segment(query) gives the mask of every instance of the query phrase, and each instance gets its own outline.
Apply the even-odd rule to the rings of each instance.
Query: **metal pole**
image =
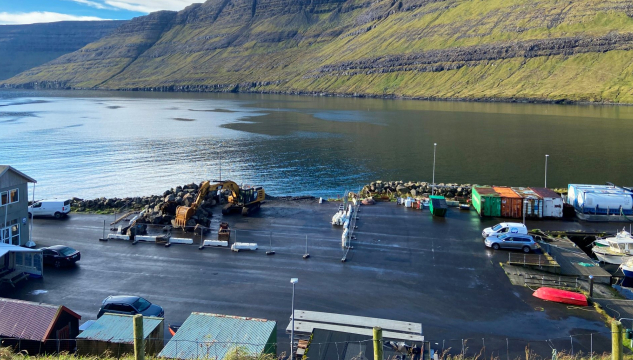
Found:
[[[589,275],[589,296],[592,297],[593,297],[593,291],[594,279],[593,275]]]
[[[433,174],[432,179],[433,185],[435,185],[435,179],[434,181],[435,171],[436,153],[436,143],[434,143],[434,152],[433,169]],[[434,190],[434,186],[433,188],[432,190]]]
[[[106,220],[104,219],[103,223],[102,238],[103,239],[105,239],[105,230]]]
[[[298,278],[291,278],[292,288],[293,286],[292,295],[292,310],[291,321],[292,325],[291,329],[290,350],[290,352],[289,359],[293,360],[294,340],[294,331],[295,327],[294,320],[294,305],[295,289],[295,285],[298,281]]]
[[[548,159],[549,155],[546,154],[545,157],[545,188],[547,188],[547,171]]]
[[[32,215],[30,221],[31,221],[30,228],[29,237],[29,241],[32,242],[33,226],[34,219]],[[32,204],[36,203],[35,202],[34,191],[35,193],[35,183],[33,183],[32,196]],[[28,193],[27,196],[28,198]]]
[[[310,257],[309,253],[308,252],[308,236],[306,235],[305,252],[305,254],[303,256],[304,259],[306,259]]]
[[[266,252],[266,255],[274,255],[275,253],[275,251],[273,251],[272,246],[272,231],[269,235],[270,239],[270,247],[269,251]]]

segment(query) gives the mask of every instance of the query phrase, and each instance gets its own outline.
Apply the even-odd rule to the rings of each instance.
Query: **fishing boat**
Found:
[[[585,295],[578,293],[569,291],[546,287],[541,287],[534,292],[532,296],[548,301],[557,302],[571,305],[582,306],[588,306],[587,299]]]
[[[614,237],[604,239],[600,241],[601,245],[597,245],[592,248],[593,253],[595,254],[599,261],[606,263],[620,265],[633,255],[633,238],[629,232],[621,231]],[[607,246],[600,246],[605,245]]]
[[[593,246],[602,247],[608,247],[609,245],[608,240],[618,241],[622,240],[626,241],[631,239],[631,233],[626,231],[623,227],[623,230],[618,232],[617,232],[616,236],[612,237],[597,239],[593,242]]]

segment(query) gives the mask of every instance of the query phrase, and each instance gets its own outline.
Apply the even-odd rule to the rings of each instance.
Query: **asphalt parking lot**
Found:
[[[64,305],[81,315],[83,321],[96,318],[101,301],[109,295],[120,294],[140,295],[165,308],[166,323],[181,323],[194,311],[256,317],[277,320],[279,344],[288,341],[285,329],[289,321],[292,289],[289,279],[297,276],[295,307],[299,309],[420,322],[423,326],[423,334],[434,346],[461,350],[463,338],[466,342],[465,348],[473,355],[485,347],[488,354],[525,356],[525,344],[541,354],[551,354],[551,348],[588,352],[591,347],[588,334],[593,333],[593,351],[610,351],[609,331],[598,314],[591,309],[578,309],[533,298],[529,289],[511,285],[499,264],[507,258],[507,252],[486,249],[481,238],[481,228],[498,223],[498,219],[481,220],[474,211],[450,209],[446,218],[433,218],[429,212],[409,209],[389,203],[361,207],[355,241],[346,262],[342,263],[341,228],[329,225],[339,203],[318,204],[314,201],[272,201],[263,205],[260,212],[250,217],[232,215],[225,218],[237,232],[238,242],[258,242],[259,251],[233,253],[229,249],[209,248],[199,251],[197,245],[173,245],[168,248],[154,244],[117,241],[100,242],[103,221],[111,222],[114,216],[74,214],[63,220],[35,219],[33,239],[39,246],[62,244],[81,250],[82,258],[76,267],[65,269],[46,268],[44,278],[23,282],[14,289],[9,286],[0,287],[0,296]],[[528,222],[529,228],[554,229],[616,230],[617,225],[551,221]],[[276,255],[266,256],[271,237]],[[310,258],[304,260],[306,234],[308,238]],[[216,213],[212,226],[216,226],[223,217]]]

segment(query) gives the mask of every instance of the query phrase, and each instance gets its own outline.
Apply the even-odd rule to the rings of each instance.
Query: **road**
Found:
[[[529,289],[511,285],[499,263],[507,259],[507,252],[485,249],[480,233],[483,227],[495,224],[499,219],[481,220],[474,211],[450,209],[446,218],[433,218],[428,211],[410,210],[389,202],[362,207],[358,222],[357,238],[346,262],[342,263],[341,228],[330,225],[329,221],[338,208],[338,203],[318,204],[314,201],[272,201],[264,205],[259,213],[252,217],[226,216],[239,242],[258,242],[260,250],[235,253],[227,249],[209,248],[198,250],[197,245],[174,245],[168,248],[154,244],[141,243],[136,245],[123,241],[100,242],[103,221],[111,222],[114,216],[73,214],[64,220],[35,219],[33,239],[39,246],[62,244],[81,250],[82,258],[77,267],[65,269],[46,268],[44,279],[24,282],[15,289],[5,286],[0,289],[0,296],[64,305],[80,314],[83,321],[95,318],[102,299],[112,294],[138,294],[165,308],[166,323],[181,323],[194,311],[255,317],[276,320],[281,351],[288,338],[285,333],[290,314],[292,288],[289,279],[297,276],[295,307],[299,309],[421,322],[424,336],[436,346],[461,350],[463,338],[467,354],[474,355],[485,347],[487,354],[524,356],[526,344],[541,354],[551,354],[551,348],[589,352],[591,332],[594,351],[609,351],[608,331],[599,315],[592,310],[571,308],[532,297]],[[529,228],[556,229],[615,230],[615,225],[552,221],[528,222]],[[265,255],[271,238],[276,255]],[[222,217],[218,207],[212,226],[216,226]],[[304,260],[306,234],[310,258]]]

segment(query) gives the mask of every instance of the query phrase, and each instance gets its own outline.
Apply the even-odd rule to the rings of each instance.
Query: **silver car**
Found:
[[[538,247],[532,236],[524,234],[504,234],[500,235],[491,235],[485,239],[485,245],[490,248],[497,250],[502,248],[507,249],[512,249],[521,250],[526,253],[530,252],[537,249]]]

